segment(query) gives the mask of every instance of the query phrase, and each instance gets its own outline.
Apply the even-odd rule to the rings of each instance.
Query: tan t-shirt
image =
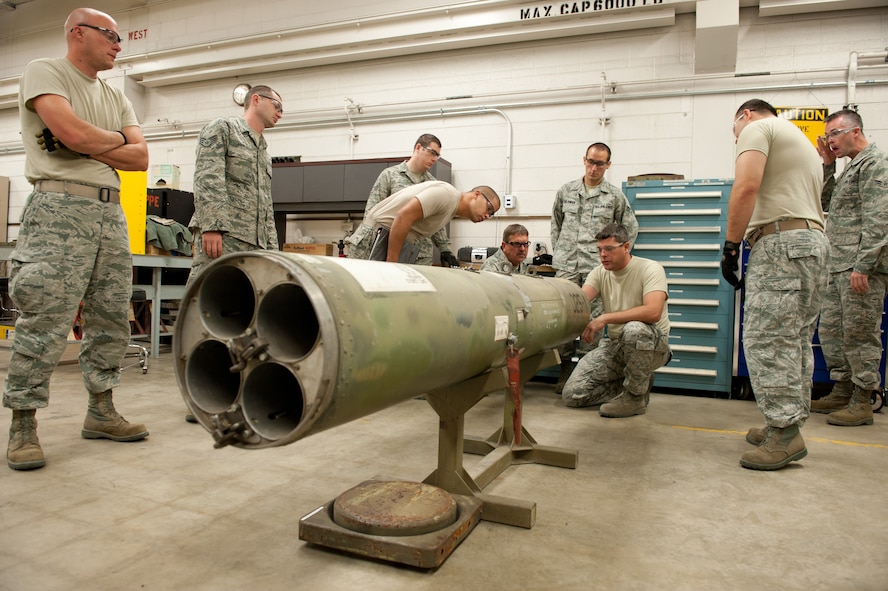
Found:
[[[633,255],[626,267],[618,271],[609,271],[602,265],[595,268],[588,274],[585,283],[598,291],[605,313],[625,310],[643,305],[645,295],[654,291],[662,291],[668,295],[668,286],[664,269],[658,262]],[[668,305],[664,302],[662,313],[656,324],[667,337],[670,329],[668,315]],[[608,335],[612,338],[619,338],[623,329],[623,324],[608,324]]]
[[[32,100],[39,96],[49,94],[61,96],[68,100],[77,116],[97,127],[110,131],[114,131],[139,124],[130,102],[121,91],[108,85],[104,80],[88,78],[65,58],[37,59],[26,66],[20,82],[19,107],[22,136],[26,154],[25,175],[31,184],[40,179],[62,180],[92,185],[119,188],[120,181],[117,172],[108,165],[92,159],[82,157],[67,150],[57,150],[51,153],[40,149],[35,136],[47,127],[33,109]]]
[[[407,240],[414,243],[421,238],[429,237],[452,220],[458,207],[461,194],[456,188],[446,182],[434,180],[407,187],[398,191],[380,202],[368,212],[363,223],[368,226],[373,227],[380,225],[390,229],[396,215],[409,201],[415,197],[420,201],[423,213],[423,218],[415,223],[408,235]]]
[[[820,201],[823,173],[821,160],[814,146],[794,124],[780,117],[770,117],[750,122],[739,135],[736,150],[737,157],[745,151],[756,150],[768,156],[761,185],[747,230],[746,235],[756,228],[780,219],[798,218],[812,221],[823,227],[824,217]]]

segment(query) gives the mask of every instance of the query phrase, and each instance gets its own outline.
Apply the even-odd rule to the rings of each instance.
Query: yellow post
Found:
[[[129,234],[131,254],[145,254],[146,246],[146,217],[147,171],[118,171],[121,181],[120,191],[121,203],[127,222]]]

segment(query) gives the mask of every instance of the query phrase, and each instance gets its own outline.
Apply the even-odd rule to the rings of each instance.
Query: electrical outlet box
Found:
[[[509,209],[516,207],[517,201],[517,196],[510,194],[504,196],[503,200],[503,204],[504,208]]]

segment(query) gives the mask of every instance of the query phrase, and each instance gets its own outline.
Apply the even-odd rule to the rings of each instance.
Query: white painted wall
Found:
[[[877,52],[888,46],[888,7],[766,18],[759,17],[757,7],[741,8],[736,73],[772,72],[762,76],[694,76],[695,18],[693,11],[677,14],[674,26],[414,55],[145,89],[142,99],[145,135],[176,131],[181,137],[149,141],[151,162],[179,164],[182,174],[181,189],[192,190],[195,132],[210,119],[239,112],[229,96],[237,81],[271,85],[284,97],[285,115],[279,128],[266,131],[272,155],[302,155],[303,162],[408,155],[418,134],[431,131],[442,139],[444,156],[453,164],[454,184],[462,190],[482,183],[517,195],[518,206],[481,225],[457,220],[450,226],[454,247],[498,245],[504,226],[517,221],[529,227],[532,240],[548,243],[550,208],[558,186],[581,175],[585,146],[603,140],[613,148],[613,163],[607,179],[618,185],[630,175],[665,172],[683,174],[687,178],[732,177],[732,115],[740,103],[756,96],[779,106],[804,106],[840,109],[847,99],[846,78],[850,52]],[[333,21],[341,18],[433,6],[435,2],[347,2],[327,11],[323,3],[177,1],[114,14],[122,31],[147,27],[152,46],[159,48],[237,35]],[[63,54],[60,26],[33,33],[17,33],[0,26],[0,80],[16,75],[30,58]],[[855,96],[870,139],[888,148],[888,66],[860,70]],[[23,177],[23,154],[6,152],[19,141],[17,110],[3,108],[0,112],[0,175],[11,177],[10,221],[15,223],[30,189]],[[291,223],[321,242],[334,241],[343,235],[338,221]],[[346,96],[362,106],[363,114],[352,115],[358,139],[353,142],[345,114]],[[72,7],[57,2],[56,20],[60,23]],[[292,5],[312,5],[309,14],[295,14]],[[368,117],[389,117],[387,121],[369,122]],[[449,114],[460,107],[472,114]]]

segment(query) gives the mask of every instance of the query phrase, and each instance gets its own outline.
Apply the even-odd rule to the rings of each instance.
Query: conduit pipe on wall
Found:
[[[606,126],[609,121],[606,109],[606,90],[608,87],[606,71],[601,73],[600,94],[600,111],[599,122],[601,127],[600,136],[600,141],[604,142],[607,140],[606,131]]]
[[[363,115],[353,118],[353,122],[361,124],[425,119],[443,116],[466,115],[482,115],[490,112],[502,115],[509,123],[509,138],[511,142],[511,122],[503,109],[554,106],[589,102],[589,98],[567,98],[561,99],[506,103],[489,106],[442,109],[387,115]],[[735,87],[710,89],[682,89],[671,91],[643,92],[627,94],[611,94],[609,100],[646,100],[654,98],[663,98],[761,92],[839,88],[846,87],[846,81],[838,82],[819,82],[769,85],[763,85],[739,89]],[[305,120],[279,123],[275,128],[267,130],[266,134],[282,130],[322,128],[334,126],[348,126],[348,121],[342,116],[325,119]],[[173,139],[197,136],[202,126],[201,122],[190,122],[196,129],[160,132],[146,131],[145,136],[148,141]],[[858,83],[859,86],[879,86],[888,85],[888,79],[872,79]],[[11,153],[12,148],[0,148],[7,153]],[[374,105],[365,105],[364,109],[373,109]],[[511,148],[508,157],[511,161]]]
[[[472,108],[439,109],[431,111],[384,115],[363,115],[350,117],[346,122],[339,118],[332,118],[324,120],[288,122],[279,123],[275,128],[266,130],[266,133],[278,130],[313,129],[353,125],[357,123],[364,124],[418,120],[450,116],[464,116],[494,114],[502,117],[506,124],[506,145],[505,162],[506,170],[503,188],[504,194],[510,193],[513,133],[513,125],[507,114],[500,109],[481,106]],[[199,136],[200,128],[189,130],[145,133],[146,141],[157,141]],[[13,153],[7,148],[5,153]]]
[[[870,52],[850,55],[846,81],[781,84],[752,86],[739,89],[733,84],[723,88],[703,89],[682,89],[667,91],[641,92],[616,94],[617,83],[610,83],[610,100],[646,100],[650,99],[759,92],[823,89],[842,87],[847,89],[849,100],[854,98],[857,86],[879,86],[888,85],[888,79],[871,79],[859,82],[854,81],[860,59],[884,58],[888,52]],[[567,97],[569,98],[496,104],[492,106],[468,107],[386,115],[368,115],[364,114],[354,117],[354,122],[371,123],[417,120],[447,116],[468,116],[494,113],[503,117],[507,124],[506,171],[505,191],[510,191],[512,155],[512,122],[503,110],[543,106],[554,106],[589,102],[589,97]],[[333,118],[284,122],[267,131],[321,128],[348,125],[346,118],[341,115]],[[145,138],[149,141],[156,141],[196,137],[207,122],[190,122],[191,129],[155,132],[146,129]],[[11,142],[4,145],[0,144],[0,155],[19,154],[25,152],[20,142]],[[689,82],[713,77],[705,76],[682,79],[670,79],[669,82]],[[622,83],[618,86],[665,83],[665,81],[652,80],[644,82]],[[396,104],[387,103],[383,105],[363,105],[364,110],[381,106],[393,108]],[[773,72],[761,75],[775,75]],[[468,96],[464,98],[479,98]]]
[[[880,60],[884,63],[888,63],[888,47],[885,51],[877,52],[851,52],[849,56],[849,62],[847,74],[846,106],[850,106],[855,105],[857,83],[856,78],[859,62],[862,60]]]

